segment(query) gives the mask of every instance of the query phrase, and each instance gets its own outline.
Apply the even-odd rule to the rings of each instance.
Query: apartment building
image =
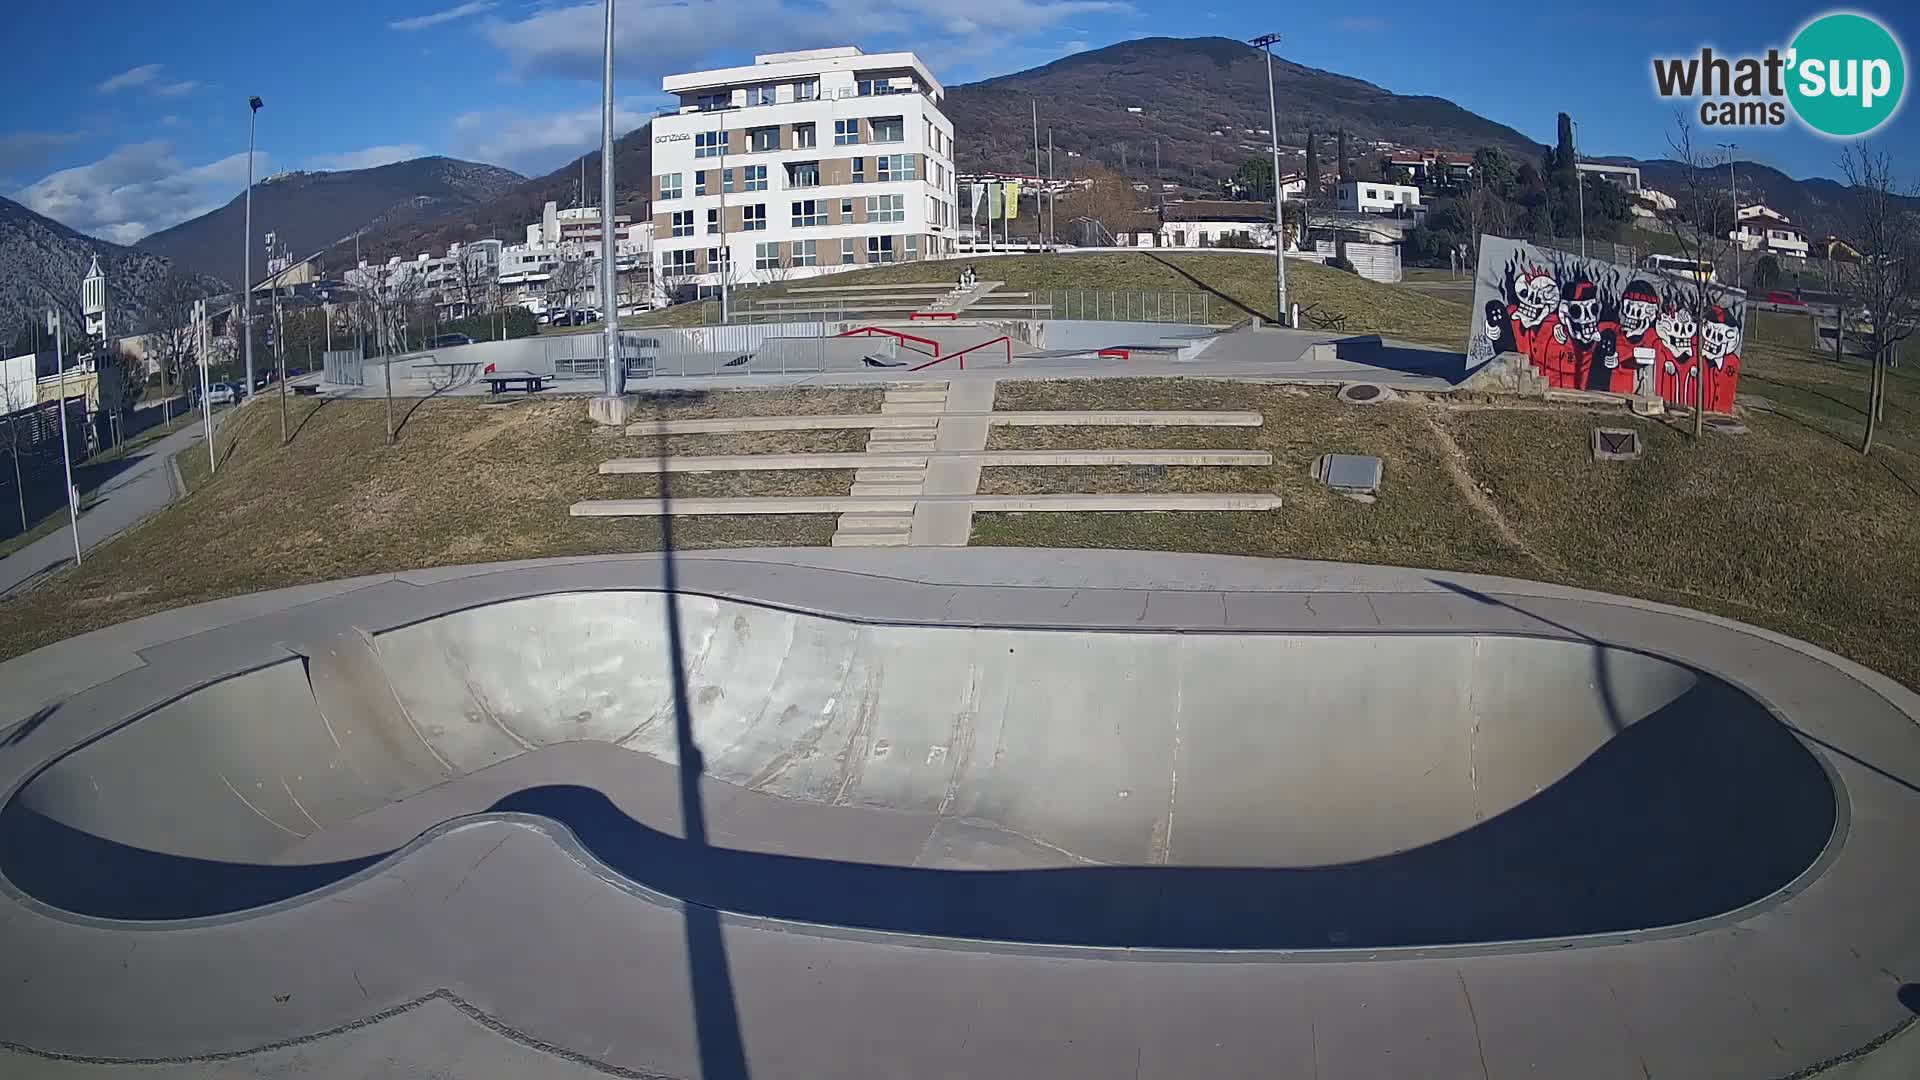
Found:
[[[1416,186],[1363,181],[1347,181],[1338,185],[1336,192],[1336,209],[1341,211],[1415,217],[1422,216],[1426,210],[1421,201],[1421,190]]]
[[[757,55],[752,65],[668,76],[662,86],[681,103],[653,121],[653,279],[675,299],[714,294],[721,284],[775,281],[825,274],[865,265],[952,255],[959,230],[952,124],[939,109],[945,90],[915,54],[908,52],[866,54],[855,46]]]

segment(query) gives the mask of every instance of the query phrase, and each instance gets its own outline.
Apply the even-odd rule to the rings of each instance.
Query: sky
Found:
[[[25,4],[6,17],[13,47],[0,71],[0,193],[84,232],[123,244],[222,205],[245,187],[249,95],[260,95],[255,172],[365,167],[432,153],[486,162],[536,176],[598,144],[602,5],[564,0],[333,0],[324,4],[260,3],[256,0],[91,0],[81,29],[67,4]],[[1297,62],[1368,80],[1398,93],[1437,95],[1551,143],[1559,110],[1577,118],[1583,155],[1665,156],[1675,108],[1655,96],[1649,64],[1654,55],[1755,52],[1786,44],[1805,21],[1832,8],[1758,0],[1738,6],[1675,0],[1655,6],[1513,8],[1508,2],[1373,0],[1361,8],[1277,16],[1264,0],[1218,0],[1205,8],[1164,0],[619,0],[615,116],[624,132],[667,103],[659,88],[662,74],[751,61],[754,52],[843,44],[915,50],[947,86],[1011,72],[1119,41],[1148,36],[1248,36],[1278,30],[1280,54]],[[1793,125],[1785,129],[1740,131],[1738,155],[1797,176],[1836,175],[1841,145]],[[1914,176],[1920,161],[1920,117],[1909,107],[1869,139]],[[1902,4],[1850,8],[1877,16],[1904,41],[1920,41],[1920,16]]]

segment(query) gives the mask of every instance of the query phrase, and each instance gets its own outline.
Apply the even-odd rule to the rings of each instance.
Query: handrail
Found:
[[[867,326],[839,333],[837,337],[884,335],[894,337],[903,341],[915,341],[931,346],[933,351],[930,355],[940,357],[940,345],[937,341],[885,327]]]
[[[984,341],[931,361],[909,368],[908,371],[918,371],[950,359],[959,358],[959,366],[963,371],[965,367],[964,354],[993,344],[1006,343],[1006,362],[1009,366],[1012,360],[1010,335],[1002,335],[989,340]]]

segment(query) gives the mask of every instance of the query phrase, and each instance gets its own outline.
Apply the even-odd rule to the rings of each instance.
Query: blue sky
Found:
[[[0,124],[0,192],[93,235],[125,243],[222,204],[245,183],[246,97],[260,94],[259,172],[365,166],[434,152],[490,162],[533,175],[556,167],[597,142],[600,5],[560,0],[334,0],[325,4],[93,0],[81,29],[70,4],[32,4],[9,14],[11,48],[0,81],[8,108]],[[948,85],[1018,70],[1089,48],[1147,35],[1245,37],[1278,28],[1285,57],[1408,93],[1440,95],[1545,142],[1553,138],[1556,111],[1580,120],[1582,153],[1664,157],[1673,108],[1653,96],[1650,56],[1687,54],[1708,43],[1727,53],[1784,45],[1798,25],[1829,8],[1757,0],[1739,7],[1674,0],[1643,14],[1618,3],[1577,10],[1460,0],[1450,5],[1377,0],[1339,12],[1281,15],[1257,0],[1221,0],[1197,16],[1194,4],[1157,0],[623,0],[619,5],[619,107],[623,128],[637,125],[658,105],[661,74],[742,60],[757,51],[831,44],[915,48]],[[1791,127],[1739,133],[1740,155],[1798,176],[1835,175],[1840,145]],[[1910,107],[1872,138],[1900,162],[1920,161],[1920,122]],[[1920,18],[1889,5],[1862,7],[1914,41]]]

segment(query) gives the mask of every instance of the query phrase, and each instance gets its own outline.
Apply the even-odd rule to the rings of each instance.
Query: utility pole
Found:
[[[1048,216],[1047,233],[1049,250],[1057,250],[1057,193],[1054,189],[1054,142],[1052,130],[1049,126],[1047,145],[1047,184]]]
[[[254,180],[255,122],[263,103],[261,97],[253,96],[249,99],[250,112],[249,125],[248,177],[245,204],[245,226],[246,236],[243,241],[244,261],[243,275],[244,347],[246,382],[245,394],[250,397],[254,386],[252,317],[251,255],[253,238],[251,223],[251,197]]]
[[[209,480],[218,467],[215,453],[211,403],[208,395],[209,385],[209,358],[211,339],[205,300],[196,300],[193,307],[194,339],[199,362],[204,439],[209,453]]]
[[[48,314],[49,331],[55,335],[57,364],[59,375],[59,393],[58,410],[60,418],[61,439],[67,499],[76,565],[82,562],[81,545],[77,527],[77,492],[73,484],[71,456],[67,422],[65,359],[64,355],[63,326],[58,311],[50,308]]]
[[[618,351],[618,312],[614,201],[614,56],[615,0],[606,0],[603,69],[601,192],[602,237],[601,277],[602,309],[605,356],[605,393],[609,398],[618,399],[624,395],[625,369]]]
[[[1734,287],[1744,288],[1740,265],[1740,258],[1743,245],[1739,237],[1739,208],[1735,170],[1734,152],[1738,144],[1731,142],[1717,144],[1728,153],[1728,158],[1732,222],[1729,235],[1732,244],[1734,263]]]
[[[1266,34],[1251,40],[1252,45],[1262,48],[1266,55],[1270,104],[1270,135],[1272,159],[1272,181],[1274,186],[1276,282],[1276,321],[1282,325],[1292,325],[1288,316],[1284,253],[1284,185],[1282,184],[1277,139],[1277,103],[1273,79],[1272,46],[1281,40],[1279,34]]]
[[[724,112],[720,118],[720,167],[715,178],[719,189],[719,225],[721,268],[718,272],[721,288],[721,308],[722,324],[730,322],[730,288],[729,284],[731,261],[727,238],[727,208],[726,201],[727,153],[729,149],[730,136],[725,127]]]
[[[276,280],[273,295],[273,302],[275,325],[275,355],[278,377],[282,435],[282,446],[286,445],[289,440],[288,407],[286,393],[285,333],[283,310],[278,280]]]
[[[1040,182],[1042,177],[1037,109],[1037,99],[1029,98],[1032,111],[1032,120],[1035,175],[1036,184]],[[1035,232],[1036,244],[1044,250],[1044,234],[1042,230],[1042,204],[1039,200],[1046,198],[1044,186],[1036,195],[1035,210]]]
[[[1584,184],[1579,165],[1579,156],[1577,148],[1577,122],[1570,119],[1569,124],[1574,141],[1571,147],[1573,154],[1571,169],[1576,188],[1580,235],[1581,257],[1587,258],[1586,226],[1584,212]]]

